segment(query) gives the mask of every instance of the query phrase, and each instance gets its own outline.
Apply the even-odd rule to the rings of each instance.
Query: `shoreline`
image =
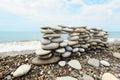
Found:
[[[22,55],[31,53],[32,51],[34,53],[37,48],[38,50],[41,46],[41,44],[40,40],[23,40],[21,41],[16,41],[4,42],[0,42],[0,56],[4,56],[2,55],[7,56],[12,56],[22,54]],[[120,42],[120,38],[108,38],[108,43],[111,44],[119,42],[118,43]]]

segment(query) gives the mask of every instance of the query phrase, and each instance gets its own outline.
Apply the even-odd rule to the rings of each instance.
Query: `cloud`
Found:
[[[118,27],[119,24],[120,26],[119,20],[120,22],[120,18],[117,17],[120,17],[120,4],[119,6],[120,0],[107,0],[107,2],[98,4],[95,4],[93,1],[93,4],[89,5],[89,4],[84,1],[86,0],[11,0],[1,0],[0,3],[0,9],[5,10],[14,14],[16,14],[24,16],[25,18],[34,22],[40,22],[42,24],[61,24],[80,25],[97,26],[101,26],[99,27],[106,26],[104,27],[109,26],[109,27],[112,26],[112,27],[114,26]],[[92,3],[92,0],[91,1],[90,3]],[[104,1],[106,0],[101,0]]]

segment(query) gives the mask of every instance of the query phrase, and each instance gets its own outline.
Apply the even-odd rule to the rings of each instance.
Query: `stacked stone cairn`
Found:
[[[46,64],[55,63],[59,61],[60,59],[69,57],[75,54],[80,55],[84,53],[88,53],[92,52],[92,53],[105,51],[108,46],[107,45],[107,40],[108,36],[107,32],[101,29],[94,29],[96,28],[87,29],[87,27],[85,26],[75,27],[71,27],[59,25],[56,26],[52,27],[47,26],[43,27],[41,27],[41,31],[43,34],[41,41],[41,48],[37,50],[36,50],[35,54],[36,52],[37,57],[32,60],[32,63],[37,65]],[[68,36],[67,40],[64,40],[61,36],[61,35],[65,35],[63,34],[68,34]]]

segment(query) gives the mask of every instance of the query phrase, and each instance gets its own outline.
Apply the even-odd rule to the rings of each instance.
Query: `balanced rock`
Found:
[[[49,29],[41,29],[41,32],[44,33],[49,34],[50,33],[54,33],[54,31]]]
[[[65,51],[65,49],[63,48],[59,48],[61,49],[57,49],[56,52],[60,53],[64,53]]]
[[[41,55],[45,55],[51,52],[52,51],[46,50],[44,50],[41,48],[35,51],[36,55],[39,55],[37,56]]]
[[[40,55],[39,58],[44,60],[47,59],[51,58],[53,55],[54,54],[50,53],[45,55]]]
[[[45,34],[44,33],[43,38],[47,38],[52,37],[53,38],[60,37],[60,34]]]
[[[62,54],[62,57],[69,57],[71,54],[71,52],[66,52]]]
[[[51,41],[47,39],[42,38],[41,40],[40,40],[43,45],[46,45],[50,43]]]
[[[61,38],[54,38],[53,37],[52,42],[58,43],[63,41],[63,39]]]
[[[57,25],[55,26],[50,27],[51,29],[56,30],[62,30],[62,28]]]
[[[60,57],[54,56],[48,59],[44,60],[39,59],[39,57],[37,57],[32,60],[32,64],[38,65],[47,64],[55,63],[59,61],[60,59]]]
[[[79,48],[75,48],[71,51],[74,52],[78,52],[79,50]]]
[[[78,41],[68,41],[68,43],[70,46],[75,45],[79,43]]]
[[[82,69],[81,65],[78,60],[70,60],[68,63],[68,65],[76,69]]]
[[[65,47],[67,51],[72,51],[73,50],[72,47],[68,46]]]
[[[55,49],[59,47],[59,43],[51,43],[47,45],[42,45],[42,48],[45,49],[52,50],[50,49]]]
[[[87,63],[92,66],[95,67],[99,67],[99,60],[94,58],[90,58]]]
[[[75,40],[79,40],[79,36],[72,36],[74,37],[70,37],[67,39],[74,41]]]
[[[81,34],[79,33],[74,33],[69,35],[72,37],[73,36],[79,36]]]
[[[102,76],[102,80],[120,80],[116,78],[113,74],[109,73],[104,73]]]
[[[23,75],[27,73],[28,73],[31,68],[31,65],[26,64],[22,64],[24,65],[19,66],[13,74],[14,77],[18,77]]]
[[[64,47],[67,46],[67,42],[61,42],[60,45],[60,47]]]

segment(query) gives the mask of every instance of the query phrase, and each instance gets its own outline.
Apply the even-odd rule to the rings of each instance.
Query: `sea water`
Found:
[[[13,41],[19,41],[32,40],[40,40],[41,36],[42,38],[42,33],[41,35],[40,31],[33,31],[35,32],[31,31],[1,31],[0,34],[0,42],[4,42]],[[120,38],[120,31],[109,31],[108,34],[109,34],[109,38]],[[63,35],[61,36],[65,39],[67,39],[68,35],[66,34],[67,35]]]

